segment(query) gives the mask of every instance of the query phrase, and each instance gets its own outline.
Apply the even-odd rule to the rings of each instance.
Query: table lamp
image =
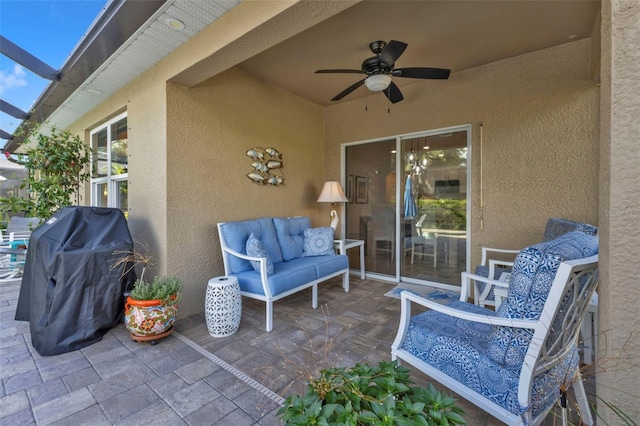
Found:
[[[333,205],[337,202],[347,202],[348,200],[339,182],[335,181],[328,181],[325,182],[320,195],[317,201],[320,202],[329,202]],[[339,220],[336,210],[332,209],[330,215],[331,219],[330,226],[335,230],[337,227]]]

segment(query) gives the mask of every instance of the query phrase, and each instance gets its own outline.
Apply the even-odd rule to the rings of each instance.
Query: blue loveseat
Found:
[[[225,271],[225,275],[237,278],[239,283],[242,295],[248,297],[266,302],[266,330],[271,331],[273,327],[273,302],[307,288],[312,287],[312,306],[317,309],[317,284],[342,274],[344,291],[349,292],[349,267],[347,255],[336,255],[333,246],[333,228],[312,228],[308,217],[295,217],[293,218],[263,218],[244,221],[217,223]]]

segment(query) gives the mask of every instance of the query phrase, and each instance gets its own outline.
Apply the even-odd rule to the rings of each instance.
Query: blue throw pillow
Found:
[[[304,240],[302,257],[316,256],[333,255],[335,254],[334,245],[334,229],[330,227],[320,227],[318,228],[309,228],[304,230]]]
[[[267,274],[270,275],[274,273],[274,266],[272,260],[269,255],[266,249],[259,239],[256,238],[252,232],[247,240],[246,247],[246,255],[253,257],[261,257],[267,259]],[[250,261],[252,266],[255,271],[260,272],[260,261]]]

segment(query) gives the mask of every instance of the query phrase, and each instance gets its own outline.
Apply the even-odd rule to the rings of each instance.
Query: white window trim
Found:
[[[112,124],[128,117],[127,112],[124,112],[97,126],[90,132],[89,139],[90,146],[93,146],[93,138],[95,134],[106,128],[108,133],[107,165],[107,176],[103,176],[95,178],[91,178],[91,206],[97,206],[100,195],[97,189],[98,185],[107,184],[107,189],[108,193],[107,200],[107,207],[117,208],[118,197],[114,196],[117,191],[117,183],[128,179],[128,173],[116,175],[111,175],[111,149],[110,145],[111,141],[110,129]]]

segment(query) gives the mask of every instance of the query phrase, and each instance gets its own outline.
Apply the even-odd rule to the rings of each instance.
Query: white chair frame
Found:
[[[461,311],[415,295],[408,292],[401,292],[401,314],[398,332],[391,349],[392,360],[404,360],[451,390],[502,421],[511,425],[524,425],[522,417],[511,412],[441,371],[426,363],[401,347],[407,336],[411,313],[412,303],[455,317],[471,321],[506,327],[531,329],[534,333],[528,348],[520,374],[518,390],[518,398],[521,406],[530,407],[533,378],[555,366],[577,340],[581,324],[587,312],[588,302],[594,293],[597,282],[597,269],[598,255],[586,258],[563,262],[559,267],[539,320],[515,320]],[[550,329],[564,296],[571,289],[579,289],[581,277],[591,274],[590,284],[584,286],[579,296],[575,296],[574,300],[586,300],[580,307],[574,303],[570,315],[568,314],[563,325],[563,333],[553,342],[547,342]],[[583,422],[588,425],[593,425],[593,421],[580,375],[578,370],[572,385]],[[530,413],[524,413],[528,424],[540,425],[551,408],[533,420]],[[465,301],[468,294],[463,285],[461,300]]]

